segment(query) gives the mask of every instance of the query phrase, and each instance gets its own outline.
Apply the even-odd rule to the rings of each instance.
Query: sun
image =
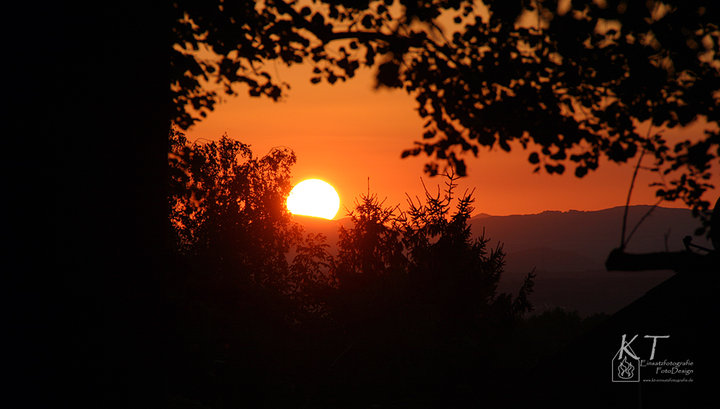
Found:
[[[287,207],[291,214],[318,217],[328,219],[333,219],[339,210],[340,202],[339,196],[333,187],[328,183],[318,179],[307,179],[297,184],[291,191],[287,199]]]

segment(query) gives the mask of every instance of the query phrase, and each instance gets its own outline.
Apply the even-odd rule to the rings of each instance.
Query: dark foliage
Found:
[[[432,176],[448,166],[462,176],[468,171],[462,155],[497,146],[506,151],[518,145],[531,150],[529,160],[535,170],[561,175],[571,165],[578,178],[597,168],[602,158],[621,163],[647,153],[654,162],[648,167],[662,176],[656,195],[666,200],[683,200],[708,225],[710,203],[702,194],[712,187],[707,181],[718,162],[720,144],[718,102],[720,93],[719,8],[713,1],[555,1],[487,1],[483,4],[467,0],[315,1],[312,7],[301,7],[295,0],[269,0],[260,5],[175,1],[173,55],[174,120],[184,129],[206,114],[221,97],[205,84],[214,80],[229,94],[234,93],[233,84],[245,84],[251,95],[278,99],[289,85],[278,83],[263,63],[274,60],[290,64],[309,62],[315,65],[313,83],[351,79],[360,66],[377,66],[377,86],[403,88],[416,98],[418,114],[427,120],[422,141],[402,156],[426,154],[434,159],[425,168]],[[706,124],[704,137],[673,143],[658,130],[681,127],[699,120]],[[209,52],[196,52],[205,46]]]
[[[228,268],[243,266],[249,271],[245,278],[261,285],[276,287],[287,278],[279,274],[288,270],[285,254],[299,241],[300,230],[287,218],[284,200],[291,188],[289,181],[290,168],[295,162],[295,155],[289,150],[274,150],[262,158],[253,157],[248,145],[223,137],[217,143],[213,142],[202,145],[186,145],[183,135],[173,131],[171,138],[174,146],[169,158],[171,164],[170,215],[171,223],[177,236],[176,245],[180,254],[194,257],[205,264]],[[230,273],[222,273],[223,279],[236,281],[236,277],[224,277]]]
[[[495,383],[502,365],[495,356],[512,335],[512,330],[531,307],[526,300],[532,288],[531,274],[516,297],[497,293],[497,284],[503,270],[504,254],[500,248],[488,249],[486,237],[473,238],[467,222],[472,211],[470,194],[454,199],[455,178],[450,177],[445,191],[434,196],[427,192],[424,201],[409,201],[409,209],[404,212],[383,205],[375,195],[364,195],[351,213],[354,228],[340,231],[339,253],[332,270],[339,283],[330,298],[330,310],[335,312],[336,325],[344,329],[348,349],[335,365],[364,375],[359,380],[361,388],[354,386],[351,392],[368,395],[383,401],[403,395],[396,388],[414,391],[415,398],[431,404],[441,404],[448,394],[465,393],[460,390],[470,384]],[[492,368],[493,375],[476,371],[478,367]]]
[[[422,200],[410,201],[407,212],[385,206],[375,195],[363,195],[351,212],[352,228],[341,229],[338,253],[332,257],[322,236],[304,235],[284,208],[293,153],[277,150],[261,158],[254,157],[248,146],[223,136],[219,142],[189,145],[180,132],[171,132],[171,182],[169,202],[175,244],[167,291],[172,316],[168,349],[168,399],[174,407],[293,407],[305,404],[314,407],[346,407],[377,402],[405,401],[420,404],[439,404],[451,390],[461,402],[476,402],[467,390],[483,384],[490,399],[501,398],[492,387],[504,385],[511,375],[505,368],[509,360],[497,355],[508,352],[507,345],[524,342],[515,336],[531,306],[527,298],[532,290],[532,273],[516,297],[496,292],[505,259],[501,248],[487,249],[487,238],[473,238],[467,222],[472,211],[471,193],[454,198],[455,177],[448,178],[447,188]]]

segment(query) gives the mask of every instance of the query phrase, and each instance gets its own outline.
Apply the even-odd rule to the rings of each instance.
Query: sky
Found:
[[[270,69],[276,72],[280,80],[288,82],[291,88],[281,102],[247,96],[246,90],[240,90],[239,95],[225,98],[207,117],[186,132],[189,141],[218,140],[223,134],[251,145],[254,155],[264,155],[274,147],[289,147],[296,153],[298,160],[293,169],[293,184],[309,178],[322,179],[335,187],[340,197],[341,206],[336,218],[344,217],[359,195],[368,191],[368,177],[370,190],[391,205],[406,206],[406,195],[423,197],[422,179],[429,189],[434,191],[445,182],[439,177],[432,178],[423,173],[423,166],[429,158],[422,156],[401,159],[400,153],[421,139],[423,123],[416,111],[414,99],[403,90],[374,89],[373,70],[364,68],[349,82],[310,84],[310,66],[295,66],[291,68],[277,63]],[[494,215],[531,214],[549,210],[599,210],[625,204],[636,159],[623,165],[601,161],[599,168],[581,179],[574,177],[572,165],[563,176],[532,172],[533,168],[527,161],[528,153],[518,145],[509,154],[497,148],[491,151],[481,150],[477,158],[467,155],[468,176],[460,180],[458,190],[474,189],[475,214],[484,213]],[[659,180],[656,174],[641,170],[632,193],[631,204],[652,204],[656,203],[655,188],[647,185]],[[702,133],[699,126],[681,130],[666,131],[666,135],[678,137]],[[683,207],[682,202],[664,203],[664,207]],[[718,196],[717,189],[706,197],[714,203]],[[712,182],[720,187],[720,175],[715,175]]]

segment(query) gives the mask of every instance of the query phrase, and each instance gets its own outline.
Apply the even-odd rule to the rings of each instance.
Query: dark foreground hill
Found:
[[[502,216],[478,215],[471,219],[472,233],[479,236],[484,230],[493,247],[501,242],[507,254],[505,272],[500,284],[501,291],[516,291],[526,274],[534,269],[537,275],[534,295],[530,298],[539,312],[559,306],[585,314],[600,313],[614,313],[672,275],[671,271],[607,272],[604,263],[610,251],[619,246],[624,206],[596,211],[547,211],[539,214]],[[690,215],[690,210],[657,207],[640,225],[627,246],[627,251],[637,253],[679,250],[683,248],[682,238],[692,234],[699,223]],[[336,249],[339,226],[349,227],[351,221],[347,218],[332,221],[306,217],[296,217],[308,232],[321,233],[327,236],[332,251]],[[649,210],[651,206],[630,206],[628,218],[628,234]],[[709,241],[694,236],[693,243],[709,247]]]
[[[548,407],[561,408],[704,408],[717,407],[718,356],[714,351],[716,347],[713,324],[717,319],[720,309],[716,301],[720,283],[717,273],[677,274],[656,286],[587,333],[572,342],[556,354],[548,357],[538,364],[522,382],[527,388],[523,393],[512,396],[515,400],[508,407],[529,407],[541,402]],[[630,339],[637,336],[631,347],[641,363],[635,362],[636,377],[631,381],[623,382],[613,377],[617,368],[613,363],[622,345],[623,334]],[[661,335],[664,342],[652,343],[652,337]]]

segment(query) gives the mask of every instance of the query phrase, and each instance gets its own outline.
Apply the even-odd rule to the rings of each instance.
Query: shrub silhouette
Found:
[[[295,157],[289,150],[278,150],[258,159],[248,146],[224,136],[218,142],[188,144],[181,132],[173,131],[169,159],[171,172],[169,204],[173,242],[173,264],[168,282],[171,340],[168,349],[168,404],[185,407],[344,407],[399,401],[414,406],[463,406],[469,404],[502,404],[504,394],[515,382],[518,371],[524,371],[578,331],[563,332],[564,325],[575,320],[527,320],[534,275],[530,273],[516,295],[498,293],[497,284],[503,272],[505,254],[501,247],[489,248],[484,233],[475,238],[468,222],[473,209],[472,191],[455,197],[456,177],[448,174],[445,187],[434,194],[426,190],[424,200],[408,198],[407,210],[388,206],[371,193],[360,196],[350,213],[350,226],[340,229],[337,255],[331,255],[323,235],[305,234],[285,209],[284,199],[290,189],[289,176]]]

